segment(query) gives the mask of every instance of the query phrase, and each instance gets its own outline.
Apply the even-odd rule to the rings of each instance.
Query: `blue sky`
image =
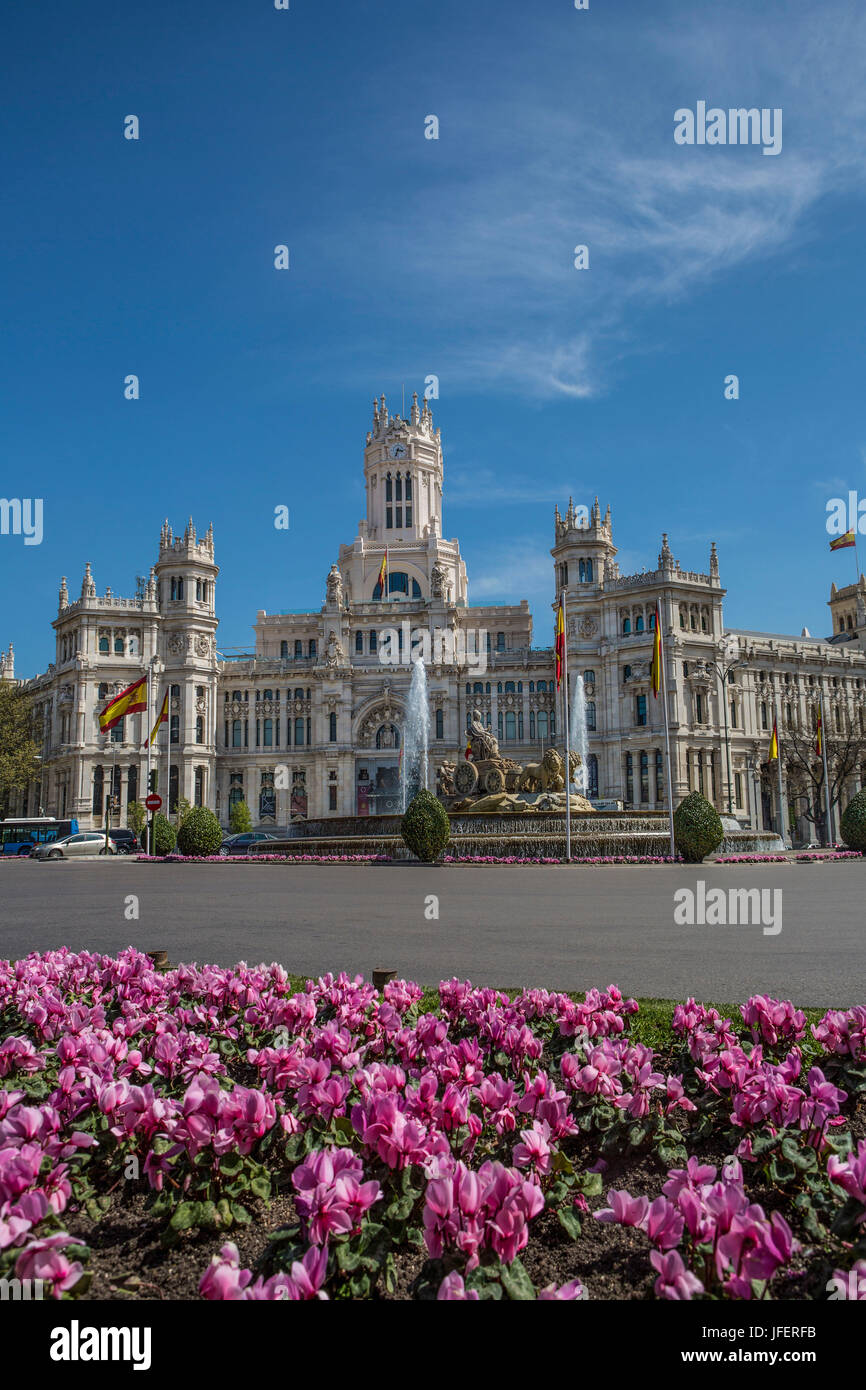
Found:
[[[43,544],[0,535],[1,648],[14,640],[18,675],[48,665],[60,574],[77,597],[85,559],[92,561],[97,588],[128,594],[155,558],[161,520],[215,525],[221,645],[247,646],[257,609],[318,608],[339,543],[353,539],[363,508],[361,457],[373,396],[385,391],[392,409],[434,372],[446,459],[445,536],[460,536],[474,602],[531,600],[537,644],[550,640],[553,502],[609,500],[623,573],[654,566],[664,528],[683,567],[707,569],[710,539],[717,540],[729,624],[774,631],[827,633],[829,582],[852,582],[852,551],[830,555],[824,525],[826,499],[853,488],[866,497],[863,342],[866,149],[866,10],[849,2],[684,4],[595,0],[581,13],[567,0],[440,0],[429,6],[388,0],[294,0],[286,13],[261,0],[119,6],[92,0],[85,6],[19,6],[4,21],[2,282],[4,331],[0,347],[3,495],[44,498]],[[783,108],[783,152],[674,144],[674,110],[707,104]],[[275,244],[289,244],[291,270],[273,270]],[[126,373],[140,376],[141,400],[123,400]],[[273,530],[273,508],[290,506],[290,532]],[[575,244],[590,245],[590,270],[573,269]],[[124,141],[123,118],[138,114],[142,138]],[[723,399],[726,374],[740,376],[740,400]],[[439,116],[440,140],[424,139],[426,115]]]

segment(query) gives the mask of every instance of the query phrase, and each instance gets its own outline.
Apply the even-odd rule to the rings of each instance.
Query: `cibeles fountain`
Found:
[[[566,795],[569,799],[572,859],[621,855],[663,857],[670,853],[668,812],[595,808],[589,799],[587,718],[583,677],[578,673],[571,682],[568,768],[564,750],[546,747],[539,761],[522,764],[504,755],[478,708],[469,714],[468,749],[456,762],[443,760],[433,769],[430,751],[430,703],[424,659],[414,659],[406,694],[387,707],[402,727],[389,725],[396,745],[399,741],[399,814],[362,814],[293,821],[283,840],[265,842],[263,851],[288,855],[381,855],[397,861],[413,858],[400,837],[402,814],[420,788],[434,789],[449,815],[451,833],[446,855],[453,860],[483,858],[519,860],[564,859],[566,852]],[[719,852],[753,852],[777,848],[774,837],[729,828]]]

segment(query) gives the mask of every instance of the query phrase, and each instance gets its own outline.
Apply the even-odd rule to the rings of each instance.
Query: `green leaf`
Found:
[[[520,1301],[535,1300],[535,1290],[531,1279],[519,1259],[515,1258],[511,1264],[502,1266],[500,1277],[502,1285],[511,1300]]]
[[[588,1197],[601,1195],[603,1188],[603,1177],[601,1172],[585,1172],[580,1179],[577,1184],[579,1190]]]
[[[228,1153],[221,1156],[219,1163],[219,1170],[222,1175],[229,1176],[235,1176],[242,1170],[244,1160],[242,1156],[236,1153]]]
[[[334,1118],[333,1123],[333,1127],[338,1133],[352,1139],[355,1133],[351,1119],[347,1116],[339,1116]]]
[[[175,1232],[189,1229],[198,1223],[200,1203],[183,1200],[175,1209],[170,1221],[170,1226]]]
[[[250,1189],[255,1196],[265,1202],[269,1201],[271,1194],[271,1183],[269,1177],[257,1176],[252,1179],[249,1185]]]
[[[573,1210],[562,1208],[557,1213],[557,1217],[560,1224],[572,1240],[576,1240],[581,1235],[581,1222]]]
[[[216,1210],[220,1225],[227,1227],[232,1224],[232,1218],[230,1205],[227,1199],[223,1196],[216,1204]]]
[[[361,1263],[361,1256],[359,1252],[347,1244],[341,1244],[336,1246],[336,1254],[337,1264],[340,1269],[345,1272],[350,1272],[358,1269]]]
[[[242,1204],[235,1202],[231,1202],[231,1213],[234,1221],[240,1224],[250,1224],[252,1219],[246,1208]]]

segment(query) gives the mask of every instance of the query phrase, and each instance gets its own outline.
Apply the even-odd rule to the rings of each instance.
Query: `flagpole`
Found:
[[[774,688],[774,718],[776,731],[778,788],[779,804],[779,817],[780,825],[779,832],[783,842],[783,846],[787,849],[787,838],[784,813],[782,775],[781,745],[779,731],[779,708],[778,695]]]
[[[673,794],[672,789],[672,774],[670,750],[669,723],[666,680],[666,670],[663,635],[661,627],[661,607],[657,603],[656,622],[658,628],[659,658],[665,733],[665,746],[667,770],[667,779],[669,814],[669,830],[671,859],[675,859],[676,855],[675,847]]]
[[[566,862],[571,863],[570,754],[570,746],[568,674],[566,608],[566,596],[564,588],[561,593],[563,632],[562,671],[563,704],[565,736],[565,784],[566,806]]]
[[[146,794],[150,795],[151,751],[151,745],[152,741],[150,737],[148,727],[152,710],[151,691],[152,663],[147,666],[147,712],[145,726],[147,734],[146,772]],[[146,835],[145,840],[148,854],[152,853],[151,817],[148,811],[146,823]]]
[[[824,714],[823,690],[819,692],[820,710],[821,744],[825,789],[825,798],[827,822],[828,845],[832,846],[835,842],[835,828],[833,822],[832,804],[829,779],[828,764],[826,748],[826,728]]]

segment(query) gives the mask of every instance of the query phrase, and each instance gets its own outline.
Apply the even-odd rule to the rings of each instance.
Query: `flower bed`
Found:
[[[866,1273],[866,1157],[862,1102],[866,1087],[866,1007],[829,1011],[812,1024],[790,1003],[755,995],[731,1019],[691,999],[675,1007],[662,1036],[648,1032],[638,1004],[612,986],[579,999],[534,988],[510,995],[452,979],[439,985],[438,1000],[403,979],[376,990],[359,977],[327,976],[299,987],[279,965],[227,969],[184,965],[163,975],[131,947],[116,958],[62,949],[0,968],[0,1277],[41,1278],[55,1298],[147,1294],[238,1300],[337,1298],[501,1299],[822,1297],[831,1278],[850,1291],[849,1270]]]
[[[292,862],[307,863],[391,863],[390,856],[372,854],[368,855],[305,855],[291,856],[259,853],[248,855],[236,855],[186,856],[173,853],[165,856],[137,855],[137,862],[152,863],[244,863],[257,862],[280,863]]]
[[[475,856],[460,857],[444,855],[441,862],[450,864],[539,865],[562,865],[566,862],[560,857]],[[683,862],[680,858],[668,856],[612,855],[608,856],[574,856],[570,862],[572,865],[666,864]]]

